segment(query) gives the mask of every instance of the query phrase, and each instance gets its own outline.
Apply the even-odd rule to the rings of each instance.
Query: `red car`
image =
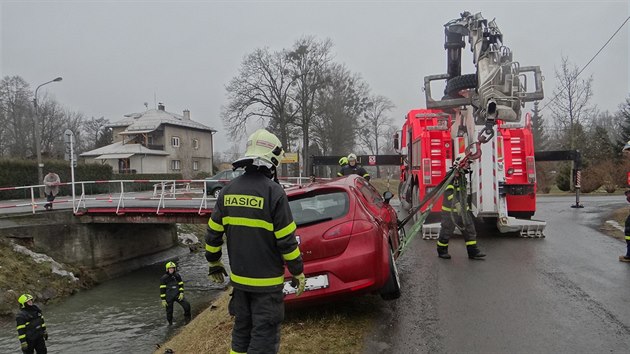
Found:
[[[295,290],[290,284],[290,274],[285,272],[285,301],[288,305],[320,302],[324,302],[367,293],[379,293],[384,300],[395,299],[400,296],[400,284],[395,261],[398,255],[399,237],[396,212],[388,203],[393,196],[392,192],[385,192],[382,197],[365,179],[356,175],[352,175],[343,178],[291,188],[286,190],[294,219],[297,225],[296,235],[304,262],[304,272],[307,278],[306,291],[299,297],[294,297]]]

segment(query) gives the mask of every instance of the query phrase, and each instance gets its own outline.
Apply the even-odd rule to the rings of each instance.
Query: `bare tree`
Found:
[[[392,123],[392,118],[386,114],[396,107],[389,98],[381,95],[370,96],[367,102],[365,111],[359,125],[358,132],[358,138],[371,154],[376,155],[380,154],[379,143],[387,138],[385,135]],[[377,178],[380,178],[380,170],[377,166]]]
[[[578,77],[579,70],[578,67],[570,63],[567,57],[563,57],[560,68],[556,70],[555,75],[557,82],[557,86],[554,93],[555,100],[551,102],[550,107],[557,130],[561,135],[557,137],[561,141],[569,141],[568,146],[563,146],[572,149],[576,148],[576,125],[588,125],[596,109],[590,102],[593,94],[592,87],[593,78],[590,76],[584,79]]]
[[[113,141],[112,129],[108,127],[110,121],[103,117],[98,118],[91,117],[90,119],[83,122],[83,130],[85,134],[86,139],[90,142],[87,147],[88,150],[94,149],[111,144]]]
[[[319,91],[316,103],[316,118],[313,123],[313,132],[312,137],[321,148],[322,153],[329,154],[346,155],[354,149],[358,121],[365,109],[368,100],[367,96],[369,89],[367,85],[358,74],[352,74],[344,65],[334,64],[329,69],[330,81],[328,85]]]
[[[297,115],[296,124],[301,130],[302,136],[302,157],[303,161],[308,161],[310,142],[310,130],[312,126],[316,108],[315,103],[318,92],[326,86],[330,80],[327,69],[332,59],[330,53],[332,47],[332,43],[330,39],[319,41],[310,35],[297,40],[288,54],[288,58],[291,64],[291,73],[295,82],[295,87],[292,94],[292,98],[297,105],[299,114]],[[311,173],[309,164],[305,164],[305,172],[308,176]]]
[[[32,96],[28,83],[24,79],[19,76],[5,76],[0,83],[0,156],[5,156],[23,158],[29,157],[35,155],[35,150],[33,134],[34,129],[33,112],[33,107],[30,100]]]
[[[258,118],[267,121],[279,138],[284,146],[288,146],[292,137],[289,125],[294,121],[295,112],[289,100],[289,91],[294,81],[290,74],[288,58],[286,52],[277,52],[271,53],[265,48],[256,50],[245,57],[240,67],[238,75],[234,77],[226,87],[229,104],[223,108],[222,118],[232,137],[239,137],[245,132],[247,123],[253,118]]]

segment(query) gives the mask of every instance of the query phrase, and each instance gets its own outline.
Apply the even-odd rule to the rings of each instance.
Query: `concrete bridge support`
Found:
[[[99,278],[110,277],[144,266],[136,261],[140,258],[161,252],[172,248],[177,245],[177,229],[173,220],[162,220],[151,222],[151,218],[142,218],[142,223],[122,216],[100,217],[96,218],[90,216],[76,217],[69,211],[55,211],[57,212],[13,216],[0,218],[0,237],[19,238],[21,243],[28,245],[33,251],[46,254],[61,262],[94,270]]]

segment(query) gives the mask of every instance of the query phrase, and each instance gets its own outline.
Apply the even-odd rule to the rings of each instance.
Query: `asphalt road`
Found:
[[[435,249],[435,241],[416,240],[398,261],[403,291],[400,300],[385,302],[377,321],[378,325],[369,336],[365,348],[366,353],[630,353],[630,265],[618,261],[618,256],[625,252],[625,244],[597,231],[607,213],[626,204],[622,196],[582,198],[585,209],[570,209],[575,200],[568,197],[539,197],[537,218],[548,221],[544,239],[524,239],[480,232],[479,245],[488,255],[485,261],[468,260],[461,236],[450,241],[451,260],[438,259]]]

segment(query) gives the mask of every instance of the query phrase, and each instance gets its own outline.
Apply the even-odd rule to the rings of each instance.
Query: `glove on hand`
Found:
[[[166,308],[168,305],[166,300],[161,300],[161,302],[162,306]]]
[[[27,352],[29,347],[28,343],[27,342],[23,342],[22,344],[21,342],[21,349],[23,352]]]
[[[44,332],[43,336],[44,340],[46,340],[47,342],[48,338],[48,333],[46,332]]]
[[[227,276],[227,273],[223,264],[220,260],[215,262],[209,262],[209,271],[208,275],[210,280],[214,282],[219,284],[223,283],[225,279],[224,276]]]
[[[304,273],[300,273],[302,274],[294,275],[291,282],[291,286],[297,289],[295,296],[298,297],[304,292],[306,283],[306,279]]]
[[[182,301],[184,298],[184,294],[182,293],[180,293],[178,297],[178,301]]]

